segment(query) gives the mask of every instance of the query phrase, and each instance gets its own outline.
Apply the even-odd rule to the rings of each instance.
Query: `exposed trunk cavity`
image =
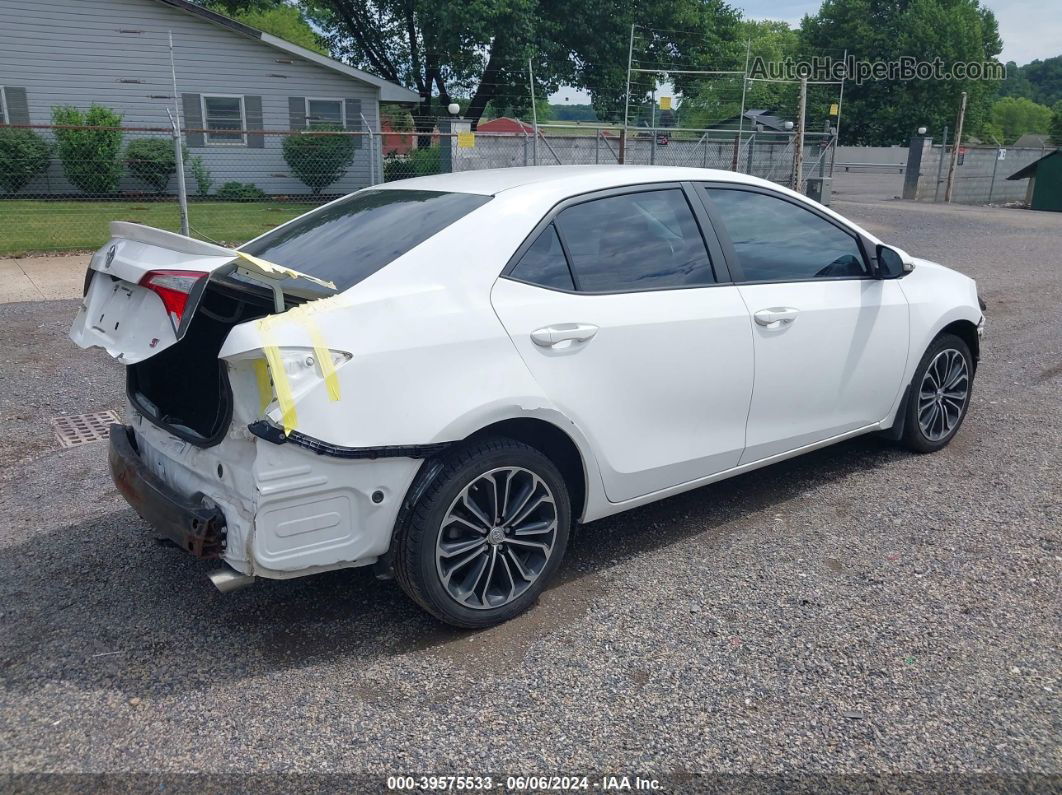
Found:
[[[218,354],[230,330],[236,325],[270,314],[273,305],[265,298],[224,284],[211,282],[207,287],[200,304],[183,339],[171,347],[127,368],[127,389],[130,400],[147,419],[177,436],[198,446],[207,447],[219,443],[227,431],[232,415],[232,398],[225,363],[218,359]]]

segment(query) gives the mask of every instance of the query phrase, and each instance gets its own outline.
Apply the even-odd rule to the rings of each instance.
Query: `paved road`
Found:
[[[77,351],[64,337],[75,301],[0,305],[0,456],[0,513],[0,759],[5,770],[175,771],[554,772],[591,769],[636,772],[1059,772],[1059,579],[1062,509],[1062,214],[869,202],[836,206],[907,250],[954,265],[976,277],[989,307],[989,333],[969,420],[951,447],[933,456],[911,456],[874,439],[858,440],[584,527],[573,544],[561,578],[528,615],[479,634],[451,631],[423,615],[395,587],[356,570],[220,595],[205,580],[210,566],[153,543],[143,523],[115,495],[106,475],[102,445],[59,451],[46,422],[51,416],[120,406],[119,370],[103,354]]]

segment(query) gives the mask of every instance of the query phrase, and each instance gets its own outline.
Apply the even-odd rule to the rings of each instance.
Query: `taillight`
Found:
[[[191,294],[198,284],[207,277],[207,273],[190,271],[170,270],[155,270],[147,273],[139,282],[140,286],[150,289],[160,297],[173,324],[175,332],[179,329]]]

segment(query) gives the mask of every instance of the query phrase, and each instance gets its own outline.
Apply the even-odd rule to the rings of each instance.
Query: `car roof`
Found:
[[[584,192],[636,184],[690,180],[705,180],[735,182],[779,188],[776,184],[751,176],[730,171],[683,167],[624,165],[594,165],[566,166],[556,165],[474,170],[407,179],[374,186],[375,189],[417,190],[459,192],[493,196],[503,192],[531,186],[556,188],[558,194],[574,195]]]

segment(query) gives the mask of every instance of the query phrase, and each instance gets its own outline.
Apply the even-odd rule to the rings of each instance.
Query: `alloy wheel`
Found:
[[[495,468],[473,478],[454,499],[444,517],[436,545],[436,567],[441,582],[450,596],[461,605],[475,609],[493,609],[507,604],[520,596],[538,579],[553,554],[558,528],[557,507],[553,493],[540,477],[528,469],[516,466]]]
[[[961,420],[969,394],[970,383],[968,366],[965,357],[957,350],[948,348],[939,352],[930,363],[920,385],[918,409],[918,422],[925,439],[936,442],[945,438],[955,429]]]

